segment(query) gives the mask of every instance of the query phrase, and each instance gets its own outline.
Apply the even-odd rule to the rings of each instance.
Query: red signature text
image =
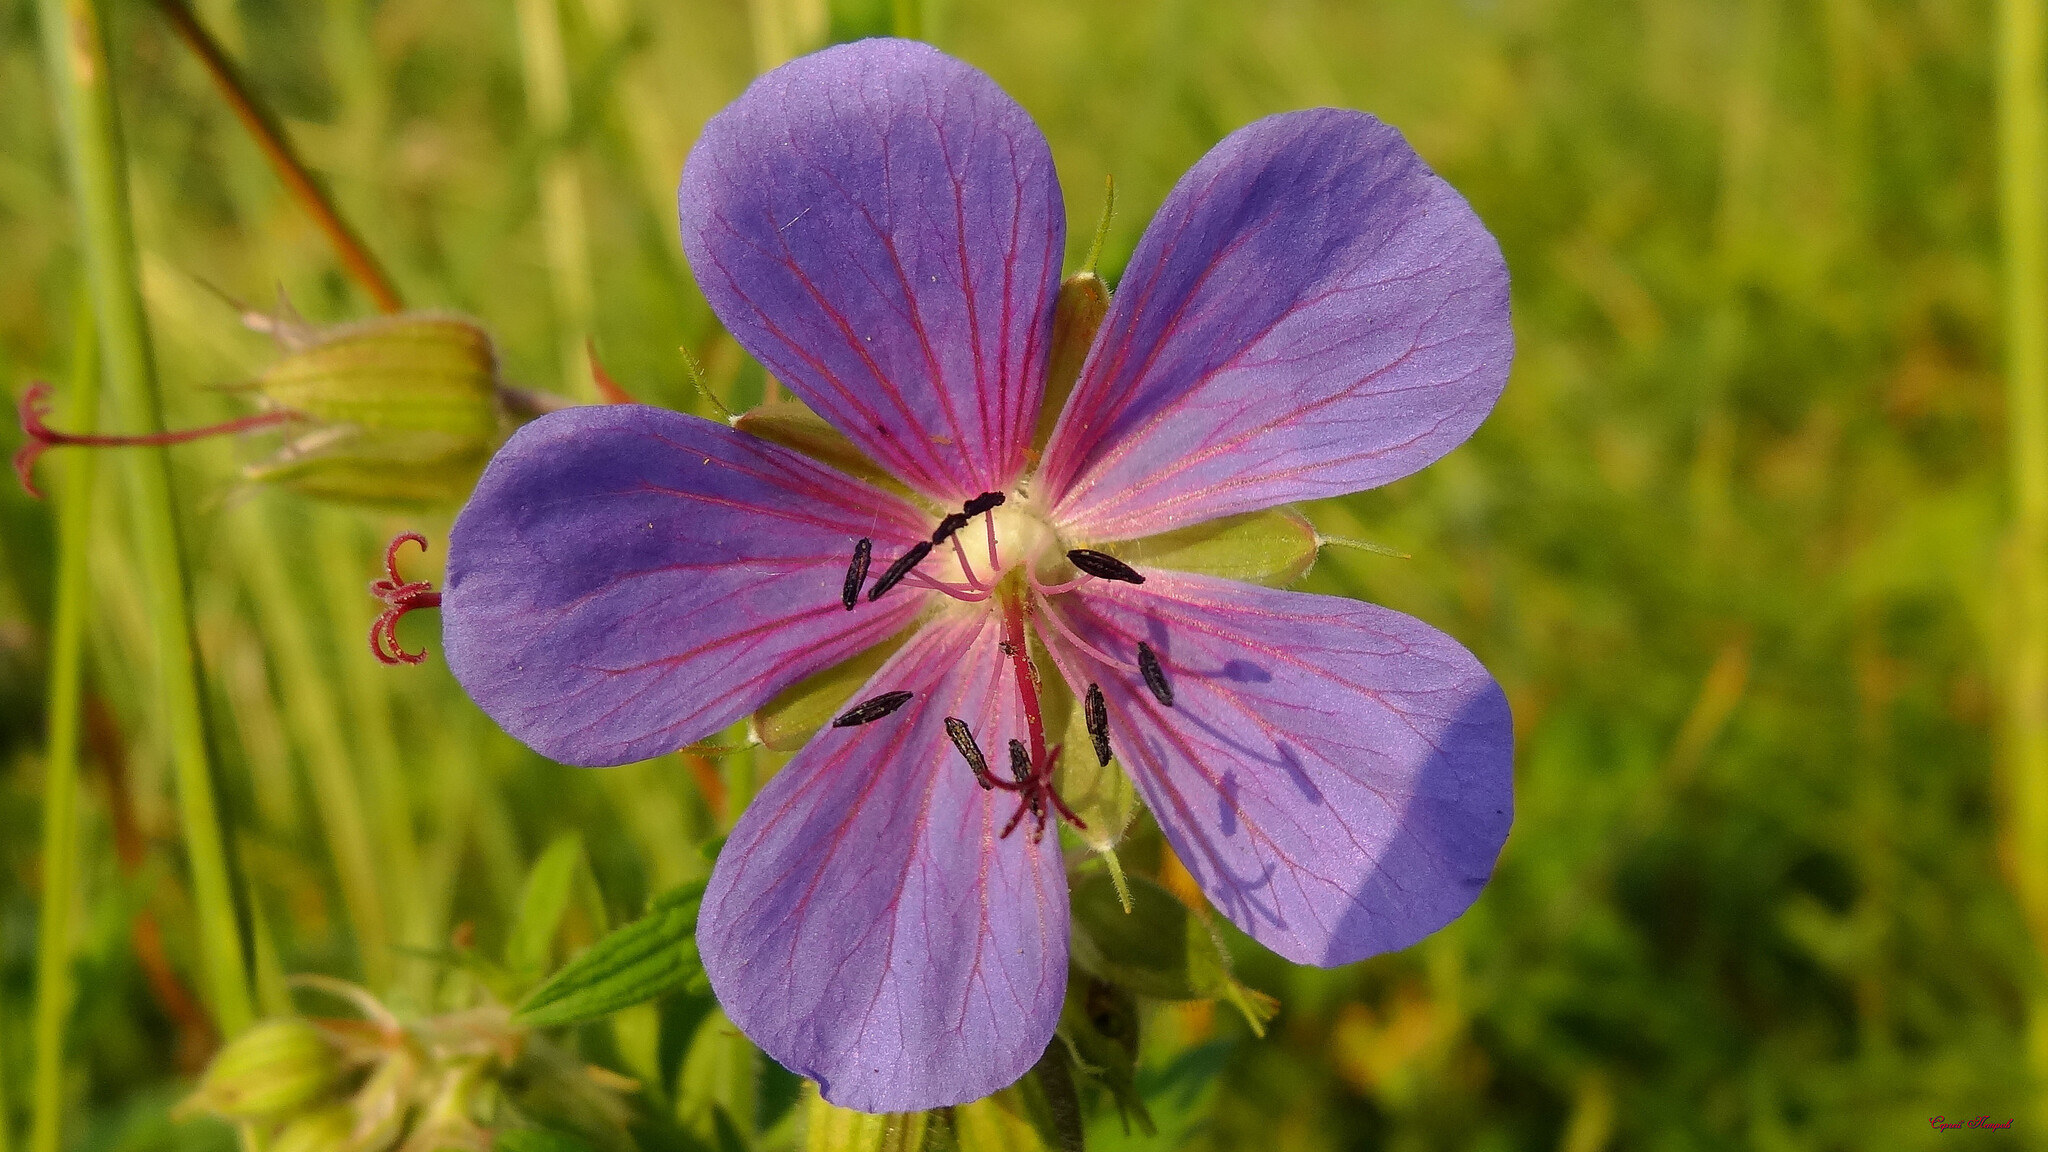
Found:
[[[1966,1128],[1975,1129],[2010,1129],[2013,1124],[2011,1117],[2001,1121],[1994,1121],[1987,1115],[1980,1115],[1966,1120],[1962,1119],[1951,1120],[1944,1116],[1938,1115],[1930,1118],[1930,1125],[1937,1130],[1949,1130]]]

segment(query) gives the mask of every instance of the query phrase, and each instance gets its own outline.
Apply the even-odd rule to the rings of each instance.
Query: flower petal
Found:
[[[1100,684],[1107,700],[1111,743],[1178,854],[1215,905],[1255,939],[1291,961],[1329,966],[1408,946],[1459,916],[1485,885],[1510,826],[1512,737],[1507,699],[1487,671],[1459,643],[1412,617],[1351,600],[1267,589],[1208,577],[1153,571],[1143,587],[1095,581],[1041,609],[1058,617],[1045,634],[1050,652],[1071,685]],[[1157,654],[1174,702],[1164,707],[1149,692],[1135,664],[1140,640]]]
[[[875,39],[829,48],[765,74],[707,124],[686,165],[678,194],[684,248],[706,298],[735,338],[793,392],[908,485],[946,503],[1008,486],[1022,468],[1036,420],[1064,242],[1064,208],[1047,144],[1027,113],[982,73],[921,43]]]
[[[1151,534],[1225,515],[1364,490],[1417,471],[1469,437],[1503,389],[1512,351],[1505,266],[1496,243],[1461,196],[1427,168],[1396,130],[1361,112],[1322,109],[1267,117],[1228,136],[1182,178],[1143,235],[1046,454],[1042,476],[1057,522],[1083,538],[1107,540]]]
[[[1023,727],[995,616],[955,615],[930,624],[869,682],[860,697],[911,690],[916,698],[891,716],[856,728],[827,728],[771,780],[742,816],[722,850],[704,899],[697,938],[713,988],[731,1019],[773,1059],[818,1082],[827,1101],[867,1112],[920,1110],[977,1100],[1017,1080],[1040,1057],[1052,1035],[1065,990],[1068,905],[1056,833],[1034,845],[1024,827],[1005,840],[997,836],[1017,806],[1012,793],[983,791],[945,733],[945,716],[966,720],[984,752],[994,758]]]
[[[849,613],[840,596],[857,537],[872,538],[876,556],[894,558],[928,533],[927,518],[903,501],[787,450],[705,420],[647,406],[578,407],[545,416],[518,431],[490,463],[452,529],[442,623],[447,661],[464,688],[505,730],[548,757],[584,766],[624,763],[668,752],[720,730],[804,675],[864,650],[907,626],[927,596],[910,587]]]

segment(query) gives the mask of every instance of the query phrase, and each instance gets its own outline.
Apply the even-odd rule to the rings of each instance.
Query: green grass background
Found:
[[[2023,1047],[2025,1004],[2041,970],[2002,874],[1994,745],[2001,624],[1996,594],[2006,504],[1989,4],[1964,0],[957,0],[926,12],[928,39],[993,74],[1045,128],[1068,192],[1072,262],[1086,249],[1106,174],[1120,192],[1103,263],[1112,280],[1171,182],[1223,134],[1263,114],[1325,103],[1367,109],[1399,127],[1499,236],[1513,276],[1518,355],[1506,398],[1469,444],[1413,479],[1308,510],[1324,528],[1389,544],[1414,558],[1327,553],[1308,585],[1413,612],[1469,644],[1506,685],[1517,719],[1517,820],[1493,883],[1463,920],[1412,950],[1330,972],[1294,968],[1235,938],[1241,974],[1284,1006],[1263,1042],[1222,1010],[1152,1008],[1143,1073],[1163,1134],[1146,1142],[1097,1117],[1094,1147],[1243,1149],[1892,1149],[2014,1146],[2044,1137]],[[509,381],[557,389],[586,323],[615,378],[644,399],[692,408],[683,346],[730,401],[759,397],[762,377],[715,328],[683,264],[673,227],[673,183],[694,133],[760,66],[810,45],[887,26],[886,6],[560,0],[562,112],[535,106],[534,0],[213,0],[199,4],[415,305],[476,315],[498,338]],[[175,453],[227,813],[247,895],[278,944],[278,968],[368,979],[402,1005],[433,1003],[439,948],[458,922],[501,942],[527,864],[560,832],[582,831],[613,919],[706,867],[698,849],[771,766],[734,759],[718,813],[675,759],[595,773],[539,762],[477,715],[438,664],[387,671],[363,650],[378,542],[411,527],[444,541],[447,513],[397,516],[323,507],[236,480],[237,445],[202,445]],[[67,1139],[92,1152],[219,1146],[226,1130],[164,1116],[211,1041],[191,1006],[197,952],[119,487],[107,484],[93,554],[85,856]],[[281,286],[313,320],[355,319],[371,309],[148,5],[110,4],[148,303],[174,427],[239,412],[225,393],[273,354],[212,291],[266,304]],[[52,518],[49,509],[0,484],[0,1129],[25,1130]],[[0,379],[10,394],[69,373],[81,273],[31,4],[0,7]],[[662,1050],[701,1081],[758,1059],[683,1035]],[[787,1093],[770,1077],[727,1098],[771,1147]],[[1933,1115],[2019,1117],[2011,1133],[1933,1132]],[[438,644],[431,618],[407,623],[410,644]],[[580,212],[542,192],[567,179]]]

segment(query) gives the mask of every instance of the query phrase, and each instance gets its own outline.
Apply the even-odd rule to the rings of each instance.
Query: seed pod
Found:
[[[356,1122],[354,1110],[346,1103],[329,1106],[291,1118],[268,1147],[267,1152],[353,1152],[352,1139]]]

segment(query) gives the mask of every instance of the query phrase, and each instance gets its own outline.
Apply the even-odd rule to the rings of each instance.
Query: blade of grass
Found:
[[[254,140],[287,190],[312,218],[333,247],[345,271],[366,291],[380,311],[389,314],[404,310],[402,297],[373,253],[340,214],[327,192],[312,176],[291,143],[280,121],[254,96],[235,64],[182,0],[158,0],[156,5],[179,37],[196,56],[239,121]]]
[[[167,459],[162,449],[140,449],[125,460],[137,538],[138,579],[148,611],[154,658],[155,697],[162,714],[177,786],[179,817],[192,882],[208,999],[224,1034],[235,1035],[254,1018],[247,968],[212,771],[211,754],[186,583],[186,568]],[[100,12],[94,0],[39,0],[40,25],[60,116],[66,159],[81,218],[81,237],[116,430],[156,432],[164,428],[147,320],[142,307],[125,165]]]
[[[42,900],[39,912],[35,1014],[33,1027],[34,1067],[31,1152],[59,1152],[63,1103],[64,1036],[74,997],[71,981],[74,906],[79,878],[79,835],[77,809],[85,620],[91,589],[88,547],[91,535],[96,462],[94,452],[71,452],[54,495],[58,503],[57,550],[46,709],[47,741],[43,813]],[[99,397],[96,334],[89,300],[80,303],[66,416],[69,427],[93,428]]]
[[[332,677],[320,658],[308,600],[295,588],[283,558],[291,546],[279,531],[274,510],[258,509],[234,533],[240,565],[283,690],[286,720],[306,766],[322,831],[327,839],[366,983],[381,994],[391,975],[390,937],[386,907],[364,807],[349,750],[350,743]]]
[[[1997,89],[2001,228],[2003,235],[2008,434],[2011,493],[2009,650],[2006,684],[2005,746],[2011,803],[2006,829],[2016,893],[2040,959],[2048,965],[2048,316],[2048,252],[2044,252],[2044,211],[2048,211],[2048,174],[2044,174],[2043,14],[2041,0],[2002,0],[1998,6]],[[2048,1122],[2048,973],[2037,973],[2029,1006],[2028,1045],[2043,1122]]]
[[[540,181],[541,220],[565,393],[580,398],[596,397],[584,346],[593,313],[593,293],[583,193],[575,154],[563,139],[571,117],[568,69],[558,0],[517,0],[516,15],[529,121],[542,146]]]

